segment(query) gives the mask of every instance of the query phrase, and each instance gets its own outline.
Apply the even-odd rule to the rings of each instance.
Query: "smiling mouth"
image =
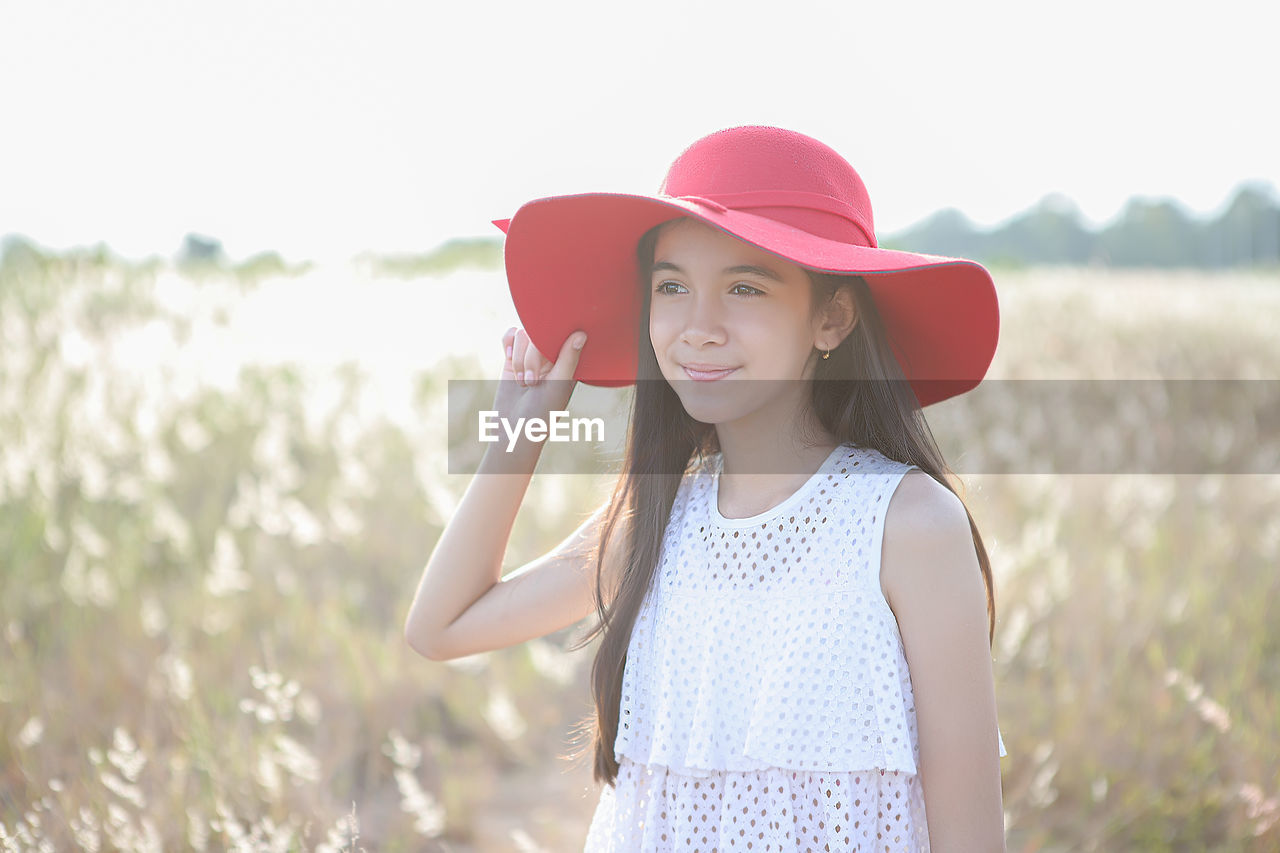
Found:
[[[688,376],[696,381],[714,381],[725,377],[737,370],[737,368],[729,368],[714,370],[697,370],[688,366],[681,366]]]

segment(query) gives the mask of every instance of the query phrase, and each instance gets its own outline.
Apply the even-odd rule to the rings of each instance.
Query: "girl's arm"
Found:
[[[410,609],[405,631],[406,640],[416,652],[430,659],[443,661],[514,645],[555,632],[581,620],[594,610],[595,561],[606,503],[551,551],[501,578],[501,564],[516,512],[530,480],[534,465],[528,464],[528,473],[487,476],[497,465],[509,471],[514,463],[489,459],[487,454],[432,555]],[[618,571],[625,534],[620,523],[610,538],[604,564],[606,596]]]
[[[559,630],[585,617],[593,608],[594,562],[591,558],[598,546],[603,507],[558,547],[504,579],[500,571],[514,522],[543,447],[522,437],[509,453],[504,443],[491,445],[429,558],[408,614],[404,634],[409,646],[427,658],[445,660],[512,645]],[[572,346],[575,336],[567,338],[554,365],[538,353],[522,330],[512,328],[502,339],[507,353],[494,407],[503,417],[543,417],[568,405],[579,351]],[[622,538],[614,531],[606,558],[606,571],[616,563]]]
[[[882,586],[899,625],[908,662],[915,702],[921,760],[920,770],[931,846],[934,853],[1005,851],[997,715],[984,586],[965,508],[957,496],[924,472],[912,470],[903,477],[886,510],[881,571]]]

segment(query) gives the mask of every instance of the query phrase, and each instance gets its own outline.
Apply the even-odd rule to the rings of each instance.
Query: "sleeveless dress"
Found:
[[[625,666],[615,756],[620,766],[615,786],[603,785],[583,852],[677,851],[777,853],[797,851],[928,851],[929,843],[918,767],[919,753],[913,692],[897,622],[880,588],[879,569],[885,509],[901,478],[914,466],[890,460],[876,449],[838,446],[802,487],[776,507],[749,518],[725,519],[717,506],[721,455],[686,474],[678,490],[654,575],[633,629]],[[1007,754],[997,728],[1001,757]]]

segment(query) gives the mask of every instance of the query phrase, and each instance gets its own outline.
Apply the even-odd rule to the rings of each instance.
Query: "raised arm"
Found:
[[[881,572],[882,587],[898,622],[909,667],[917,716],[922,784],[931,845],[933,853],[1003,853],[1005,847],[994,678],[988,635],[985,591],[965,509],[959,497],[922,471],[909,471],[901,480],[886,511]]]
[[[405,637],[413,649],[431,660],[447,660],[514,645],[555,632],[579,621],[593,612],[597,554],[607,502],[551,551],[497,580],[500,569],[469,587],[462,586],[471,576],[464,572],[449,572],[441,568],[434,576],[430,564],[411,607]],[[605,555],[605,594],[607,603],[620,569],[625,532],[621,524],[610,539]],[[490,524],[477,535],[496,543],[498,537]],[[487,496],[482,481],[473,503],[479,505]],[[451,525],[466,519],[462,504]],[[433,565],[445,566],[433,554]]]
[[[503,579],[501,569],[514,521],[535,469],[543,445],[521,438],[510,452],[504,443],[491,445],[428,560],[406,620],[405,639],[414,650],[431,659],[443,660],[512,645],[550,633],[581,620],[592,610],[596,553],[600,539],[601,508],[555,549]],[[567,405],[579,353],[567,338],[554,366],[534,350],[522,330],[511,329],[504,338],[507,356],[494,408],[505,416],[541,416]],[[607,565],[616,565],[619,537],[611,537]],[[556,382],[516,380],[516,370]]]

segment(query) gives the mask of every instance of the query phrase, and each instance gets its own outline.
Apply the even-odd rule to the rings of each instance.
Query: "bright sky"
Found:
[[[1280,112],[1274,108],[1276,10],[1255,0],[1218,0],[1210,5],[1162,2],[870,2],[646,0],[632,4],[596,2],[281,2],[274,0],[79,2],[8,3],[0,13],[0,235],[16,231],[52,248],[103,241],[127,257],[174,253],[188,230],[219,238],[233,259],[274,248],[290,259],[343,260],[362,250],[421,251],[454,236],[499,234],[490,224],[533,197],[591,190],[653,192],[671,160],[689,143],[715,129],[742,124],[777,124],[813,135],[847,156],[868,185],[881,235],[906,227],[942,207],[956,206],[981,225],[994,225],[1057,191],[1074,199],[1091,225],[1112,219],[1131,195],[1175,197],[1197,214],[1217,212],[1244,179],[1280,183]]]

